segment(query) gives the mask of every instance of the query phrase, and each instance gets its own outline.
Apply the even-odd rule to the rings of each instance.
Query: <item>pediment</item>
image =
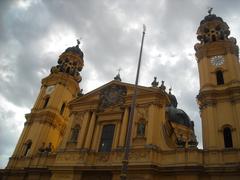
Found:
[[[136,87],[132,84],[122,82],[114,80],[94,90],[87,93],[80,97],[78,97],[73,100],[69,103],[69,106],[70,110],[74,110],[89,109],[97,109],[100,111],[105,110],[105,109],[117,106],[124,106],[124,104],[131,102],[132,97],[134,93],[134,87]],[[167,93],[162,90],[158,88],[146,87],[142,86],[138,86],[138,88],[137,95],[138,99],[154,96],[162,97],[166,97],[167,99]]]

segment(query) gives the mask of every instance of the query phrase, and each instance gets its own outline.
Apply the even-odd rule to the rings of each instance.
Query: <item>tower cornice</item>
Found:
[[[239,95],[240,90],[240,86],[233,86],[235,87],[231,87],[224,89],[214,89],[202,91],[201,90],[197,96],[197,99],[200,107],[208,105],[212,105],[217,103],[216,102],[226,101],[233,102],[240,102],[240,93]]]
[[[68,88],[70,91],[73,97],[77,96],[76,95],[76,92],[79,92],[80,90],[79,85],[77,81],[75,81],[73,77],[67,74],[60,72],[56,73],[53,73],[51,74],[47,77],[43,79],[42,80],[42,86],[44,86],[46,87],[50,85],[55,85],[60,84],[64,86],[68,87]]]
[[[229,53],[233,54],[238,57],[238,47],[232,39],[228,39],[230,40],[219,41],[213,42],[212,43],[204,44],[197,43],[195,46],[196,53],[195,53],[198,62],[205,57],[209,58],[209,57],[217,55],[225,55]]]
[[[64,133],[64,130],[66,126],[66,121],[57,111],[48,109],[46,109],[39,111],[35,112],[31,112],[31,113],[25,115],[26,119],[25,125],[29,125],[33,123],[37,123],[37,122],[41,124],[41,123],[46,124],[53,127],[54,128],[58,129],[61,135],[65,134]]]

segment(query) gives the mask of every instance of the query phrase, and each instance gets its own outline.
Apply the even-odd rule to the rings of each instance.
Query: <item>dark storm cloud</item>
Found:
[[[180,108],[184,109],[195,122],[196,130],[199,139],[201,140],[200,119],[195,98],[199,88],[197,64],[193,56],[194,52],[193,47],[196,42],[196,31],[201,20],[207,13],[207,7],[214,7],[213,12],[222,17],[229,25],[237,30],[240,27],[231,23],[238,22],[240,1],[234,0],[227,1],[221,0],[168,0],[134,1],[124,0],[118,1],[104,0],[100,1],[96,0],[81,1],[77,0],[66,1],[62,0],[21,0],[12,1],[2,0],[0,4],[0,83],[0,95],[17,106],[31,108],[38,94],[41,79],[48,75],[51,67],[56,64],[59,55],[64,49],[47,52],[46,48],[52,43],[53,36],[60,40],[70,33],[71,37],[82,38],[81,46],[84,53],[85,65],[82,72],[83,80],[80,85],[86,92],[95,88],[94,84],[101,85],[113,79],[119,67],[122,69],[121,74],[123,81],[133,83],[134,81],[140,45],[142,25],[144,22],[147,26],[147,30],[144,47],[140,83],[149,87],[154,75],[160,80],[165,80],[167,87],[173,86],[173,93],[177,96]],[[2,136],[0,152],[5,157],[10,156],[9,152],[15,147],[16,138],[9,132]],[[0,121],[0,126],[4,129],[9,129],[5,120],[10,119],[9,115],[15,112],[1,111],[3,121]],[[9,134],[10,138],[8,145],[4,140]],[[75,39],[72,39],[70,46],[75,45]],[[235,31],[236,37],[240,38],[239,34]],[[64,37],[59,37],[59,33]]]

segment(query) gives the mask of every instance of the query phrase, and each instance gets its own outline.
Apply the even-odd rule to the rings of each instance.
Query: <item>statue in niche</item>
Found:
[[[137,130],[137,136],[143,137],[145,134],[145,123],[144,122],[140,122],[138,125]]]
[[[73,142],[76,142],[78,137],[80,127],[78,126],[80,125],[77,125],[73,128],[72,129],[71,139],[69,139]]]

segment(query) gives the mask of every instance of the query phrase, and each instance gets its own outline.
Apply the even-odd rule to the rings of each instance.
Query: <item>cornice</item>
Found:
[[[26,126],[29,126],[35,123],[45,124],[51,127],[58,129],[61,135],[63,135],[66,125],[65,119],[57,113],[55,112],[49,111],[51,110],[45,110],[44,108],[44,110],[36,112],[32,112],[28,114],[25,115],[25,116],[27,120],[25,123]]]

